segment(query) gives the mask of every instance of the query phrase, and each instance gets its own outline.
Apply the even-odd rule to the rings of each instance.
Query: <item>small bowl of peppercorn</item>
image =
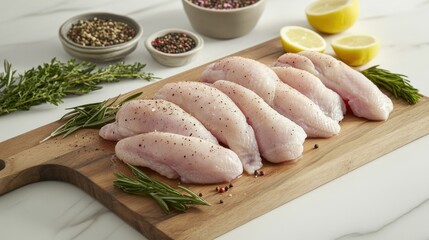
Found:
[[[84,60],[95,62],[106,62],[118,60],[123,58],[135,50],[142,35],[142,27],[134,20],[126,16],[109,13],[89,13],[76,16],[71,18],[61,25],[59,32],[59,37],[65,51],[74,57]]]
[[[230,39],[240,37],[250,32],[256,25],[262,15],[265,8],[265,4],[266,0],[182,0],[183,7],[192,27],[198,32],[209,37],[221,39]]]
[[[202,48],[203,48],[204,42],[202,38],[199,35],[187,30],[181,29],[174,28],[162,30],[153,34],[147,38],[145,42],[145,46],[153,58],[158,62],[163,65],[171,67],[176,67],[184,65],[191,61]]]

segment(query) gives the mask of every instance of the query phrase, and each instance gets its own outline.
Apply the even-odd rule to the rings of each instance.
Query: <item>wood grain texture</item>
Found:
[[[64,139],[60,137],[38,143],[60,124],[52,123],[32,131],[0,143],[0,159],[4,168],[0,170],[0,195],[30,183],[46,180],[58,180],[72,183],[90,194],[147,237],[151,239],[201,239],[214,238],[322,185],[412,141],[429,133],[429,100],[425,96],[418,104],[411,106],[394,99],[395,108],[387,122],[373,122],[347,115],[341,125],[342,129],[340,135],[327,139],[306,139],[303,157],[295,163],[277,165],[264,162],[265,176],[257,177],[245,175],[233,182],[234,186],[227,193],[219,194],[214,191],[215,187],[225,185],[187,185],[196,192],[201,192],[212,205],[192,208],[184,214],[176,213],[165,215],[155,202],[150,199],[126,194],[113,187],[113,172],[125,168],[114,156],[114,143],[99,138],[97,130],[82,130]],[[255,59],[267,64],[274,62],[283,52],[277,38],[235,54]],[[150,98],[164,83],[179,81],[197,81],[205,65],[133,91],[127,95],[143,90],[145,98]],[[168,180],[149,170],[143,169],[150,175],[174,186],[178,184],[178,180]],[[315,149],[314,144],[318,144],[319,148]]]

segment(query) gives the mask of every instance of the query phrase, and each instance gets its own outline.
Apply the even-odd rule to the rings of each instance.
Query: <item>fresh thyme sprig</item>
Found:
[[[418,102],[418,101],[422,96],[417,89],[412,86],[406,76],[401,74],[391,72],[387,70],[379,68],[378,65],[376,65],[360,72],[363,74],[375,84],[380,87],[384,88],[390,92],[397,98],[401,98],[410,104],[414,104]]]
[[[17,75],[8,61],[4,60],[4,73],[0,73],[0,115],[6,114],[20,110],[28,110],[33,106],[43,103],[50,103],[56,105],[62,102],[64,97],[68,95],[81,95],[101,88],[100,83],[117,82],[123,79],[138,79],[151,80],[155,78],[152,73],[146,73],[143,70],[146,65],[141,63],[125,64],[122,62],[116,63],[103,68],[96,69],[96,65],[88,62],[78,62],[74,59],[64,62],[59,61],[54,57],[50,63],[45,63],[29,70]]]
[[[177,186],[187,194],[184,194],[164,183],[151,178],[137,168],[129,164],[127,164],[131,169],[135,177],[129,177],[121,173],[115,173],[116,178],[114,181],[114,185],[126,193],[149,196],[154,199],[166,214],[170,213],[170,209],[172,209],[183,212],[189,208],[189,205],[211,205],[205,200],[189,189],[183,186]]]
[[[53,137],[63,134],[63,138],[64,137],[80,129],[85,128],[99,128],[105,125],[114,121],[116,114],[119,109],[124,103],[136,98],[143,93],[139,92],[123,100],[116,105],[114,105],[120,96],[118,96],[111,101],[106,100],[101,102],[92,103],[78,106],[72,108],[68,108],[68,110],[73,109],[64,115],[60,120],[68,119],[65,123],[52,132],[49,136],[41,141],[41,143]]]

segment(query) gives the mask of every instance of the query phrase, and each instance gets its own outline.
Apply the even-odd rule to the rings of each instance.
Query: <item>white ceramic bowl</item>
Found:
[[[116,14],[99,12],[100,13],[88,13],[72,17],[62,24],[59,30],[59,37],[65,51],[74,57],[84,60],[96,62],[107,62],[121,59],[123,58],[135,50],[143,33],[142,27],[134,20],[128,17]],[[70,29],[72,25],[80,20],[86,20],[94,18],[93,17],[116,20],[127,24],[135,30],[136,34],[134,38],[126,42],[114,45],[104,47],[84,46],[74,42],[67,37],[67,33]]]
[[[155,33],[148,37],[145,42],[145,46],[153,58],[158,62],[163,65],[171,67],[176,67],[184,65],[193,60],[197,53],[202,49],[204,45],[204,41],[199,35],[192,32],[184,29],[174,28],[165,29]],[[157,38],[173,32],[186,33],[189,37],[193,38],[196,43],[195,47],[189,51],[182,53],[170,54],[172,53],[165,53],[156,49],[152,46],[152,42]]]
[[[192,26],[197,32],[210,37],[222,39],[228,39],[242,36],[250,32],[255,27],[261,16],[264,10],[266,0],[261,0],[251,5],[245,7],[233,9],[213,9],[201,7],[194,4],[189,0],[182,0],[182,3],[187,16]]]

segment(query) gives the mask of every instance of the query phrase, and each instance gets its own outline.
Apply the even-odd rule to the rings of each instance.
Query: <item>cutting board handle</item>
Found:
[[[81,175],[78,169],[89,162],[113,155],[113,142],[105,141],[98,137],[98,130],[92,129],[84,131],[78,132],[65,138],[59,137],[48,140],[40,143],[40,135],[37,129],[27,134],[37,136],[33,138],[23,135],[10,139],[0,144],[0,196],[15,189],[28,184],[45,180],[60,180],[73,183],[72,176]]]
[[[6,164],[4,160],[0,159],[0,171],[4,169],[5,168],[5,164]]]
[[[0,195],[1,195],[25,185],[36,182],[40,181],[40,175],[38,174],[40,171],[40,166],[36,166],[18,167],[13,164],[13,161],[10,161],[10,159],[0,159]]]

